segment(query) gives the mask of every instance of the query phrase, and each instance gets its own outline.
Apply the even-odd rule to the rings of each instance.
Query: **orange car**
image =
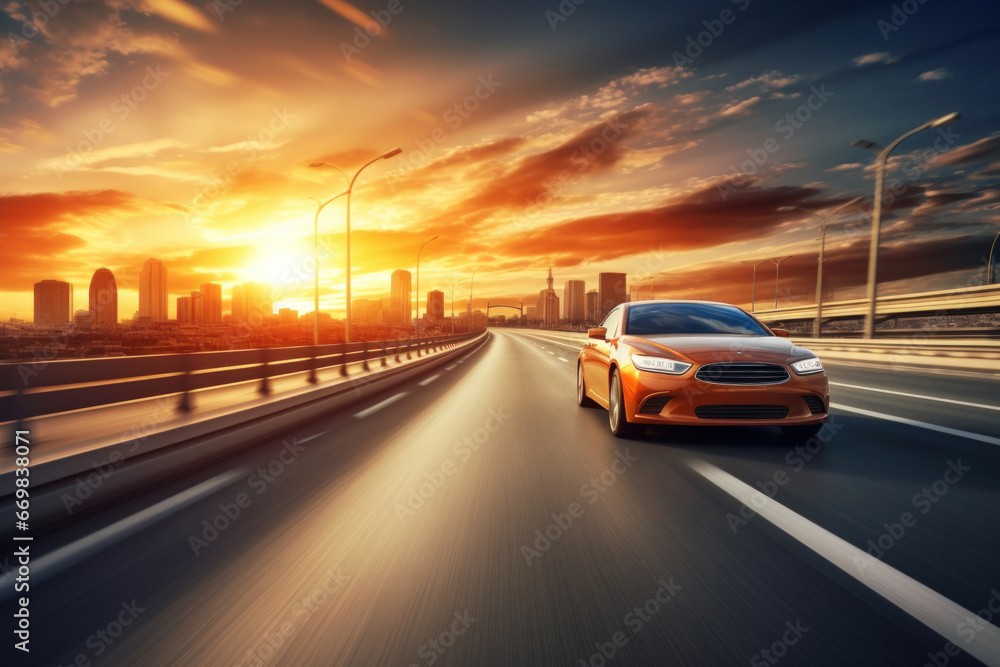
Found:
[[[816,434],[827,420],[829,385],[823,365],[813,353],[790,342],[786,330],[772,330],[744,310],[728,304],[699,301],[648,301],[620,304],[612,310],[598,328],[589,329],[589,338],[578,355],[577,398],[580,405],[598,404],[609,410],[611,431],[620,438],[640,433],[646,424],[705,425],[777,425],[790,437],[803,440]]]

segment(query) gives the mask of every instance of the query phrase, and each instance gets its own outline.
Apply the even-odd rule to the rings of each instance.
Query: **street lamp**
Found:
[[[320,213],[327,205],[339,198],[349,193],[345,191],[323,202],[316,198],[317,208],[314,217],[314,276],[315,280],[314,303],[314,345],[319,345],[319,274],[318,251],[318,221]]]
[[[470,294],[469,301],[467,306],[468,328],[468,332],[471,333],[472,331],[472,304],[474,284],[474,278],[475,272],[482,267],[477,267],[472,270],[470,286]]]
[[[390,158],[401,153],[402,148],[395,148],[371,160],[358,169],[348,183],[348,187],[345,193],[347,197],[346,212],[346,308],[345,335],[345,343],[350,343],[351,317],[351,263],[350,240],[350,214],[351,196],[354,184],[363,170],[377,161]],[[330,163],[322,161],[314,161],[309,166],[315,168],[329,166],[335,168],[347,178],[343,171]]]
[[[774,309],[777,309],[778,305],[778,288],[779,266],[781,262],[790,257],[791,256],[785,256],[778,258],[770,258],[766,260],[771,262],[775,265],[776,269],[775,285],[774,300]]]
[[[994,238],[988,258],[987,284],[990,285],[994,284],[995,274],[995,268],[994,253],[998,238],[1000,238],[1000,231]]]
[[[740,262],[746,264],[753,266],[752,291],[751,313],[755,312],[755,278],[757,266],[767,260],[763,260],[753,261],[744,260]]]
[[[454,315],[454,297],[455,287],[457,283],[466,279],[460,278],[453,281],[451,292],[451,322],[452,334],[456,333],[455,332]]]
[[[868,269],[867,290],[868,311],[865,322],[864,331],[864,338],[874,338],[875,326],[877,291],[877,270],[884,174],[886,162],[889,155],[903,140],[923,130],[942,127],[953,123],[961,118],[960,113],[951,113],[932,120],[902,135],[883,149],[872,142],[863,140],[855,141],[852,145],[870,150],[876,153],[876,178],[872,217],[872,225]]]
[[[859,196],[843,204],[823,215],[819,215],[800,206],[779,207],[778,211],[788,211],[797,209],[808,212],[815,216],[818,220],[820,232],[820,247],[818,259],[816,295],[816,305],[817,311],[813,329],[813,338],[821,338],[822,296],[823,274],[825,256],[825,239],[828,222],[842,210],[864,199]]]
[[[415,325],[417,333],[419,334],[419,292],[420,294],[419,285],[419,278],[420,256],[425,245],[435,240],[440,236],[436,235],[430,239],[429,239],[422,244],[418,252],[416,270],[416,292],[415,296],[416,306],[416,316]]]

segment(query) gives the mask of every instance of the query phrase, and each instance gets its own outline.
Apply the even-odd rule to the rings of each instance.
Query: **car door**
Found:
[[[622,308],[618,306],[610,312],[600,326],[608,330],[604,340],[588,339],[588,344],[585,356],[584,372],[588,388],[596,394],[606,404],[608,400],[609,383],[608,379],[612,346],[616,346],[619,333]]]

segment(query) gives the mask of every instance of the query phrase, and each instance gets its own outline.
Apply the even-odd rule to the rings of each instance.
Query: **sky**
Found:
[[[938,116],[959,111],[963,119],[944,129],[919,132],[894,150],[886,171],[892,199],[883,216],[880,273],[884,295],[981,284],[987,255],[1000,219],[1000,4],[973,0],[811,3],[768,0],[662,3],[523,1],[473,4],[459,0],[322,0],[185,2],[181,0],[52,1],[49,6],[8,1],[0,19],[0,204],[0,318],[31,318],[33,284],[45,278],[72,282],[76,308],[85,307],[90,276],[102,265],[116,272],[121,318],[135,314],[141,262],[155,256],[168,265],[171,317],[177,298],[210,281],[223,284],[226,310],[232,285],[249,281],[272,282],[277,307],[312,311],[315,208],[347,188],[339,169],[309,165],[327,161],[352,177],[359,167],[398,146],[402,154],[370,164],[355,181],[351,206],[352,297],[385,297],[393,269],[413,269],[422,243],[419,291],[441,290],[463,310],[476,266],[474,308],[491,303],[533,303],[551,265],[557,290],[569,279],[583,279],[594,290],[600,271],[622,271],[641,298],[705,298],[750,305],[751,260],[789,256],[780,266],[779,304],[809,303],[815,292],[818,218],[860,195],[866,199],[831,219],[826,251],[830,298],[861,297],[866,273],[874,155],[850,143],[862,138],[882,145]],[[321,309],[339,316],[345,307],[345,199],[326,205],[319,217]],[[757,302],[774,300],[774,267],[766,262],[757,269]]]

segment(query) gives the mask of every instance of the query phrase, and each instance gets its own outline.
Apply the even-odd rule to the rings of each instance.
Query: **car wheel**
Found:
[[[578,404],[582,407],[593,407],[597,405],[592,399],[587,396],[584,376],[583,372],[582,363],[578,362],[577,369],[577,398]]]
[[[609,418],[611,431],[616,437],[623,438],[635,437],[645,428],[641,425],[632,423],[627,420],[622,383],[617,367],[612,374],[609,390]]]
[[[805,441],[817,435],[823,427],[823,424],[809,424],[807,425],[793,425],[781,426],[782,433],[787,438],[791,440],[800,442]]]

